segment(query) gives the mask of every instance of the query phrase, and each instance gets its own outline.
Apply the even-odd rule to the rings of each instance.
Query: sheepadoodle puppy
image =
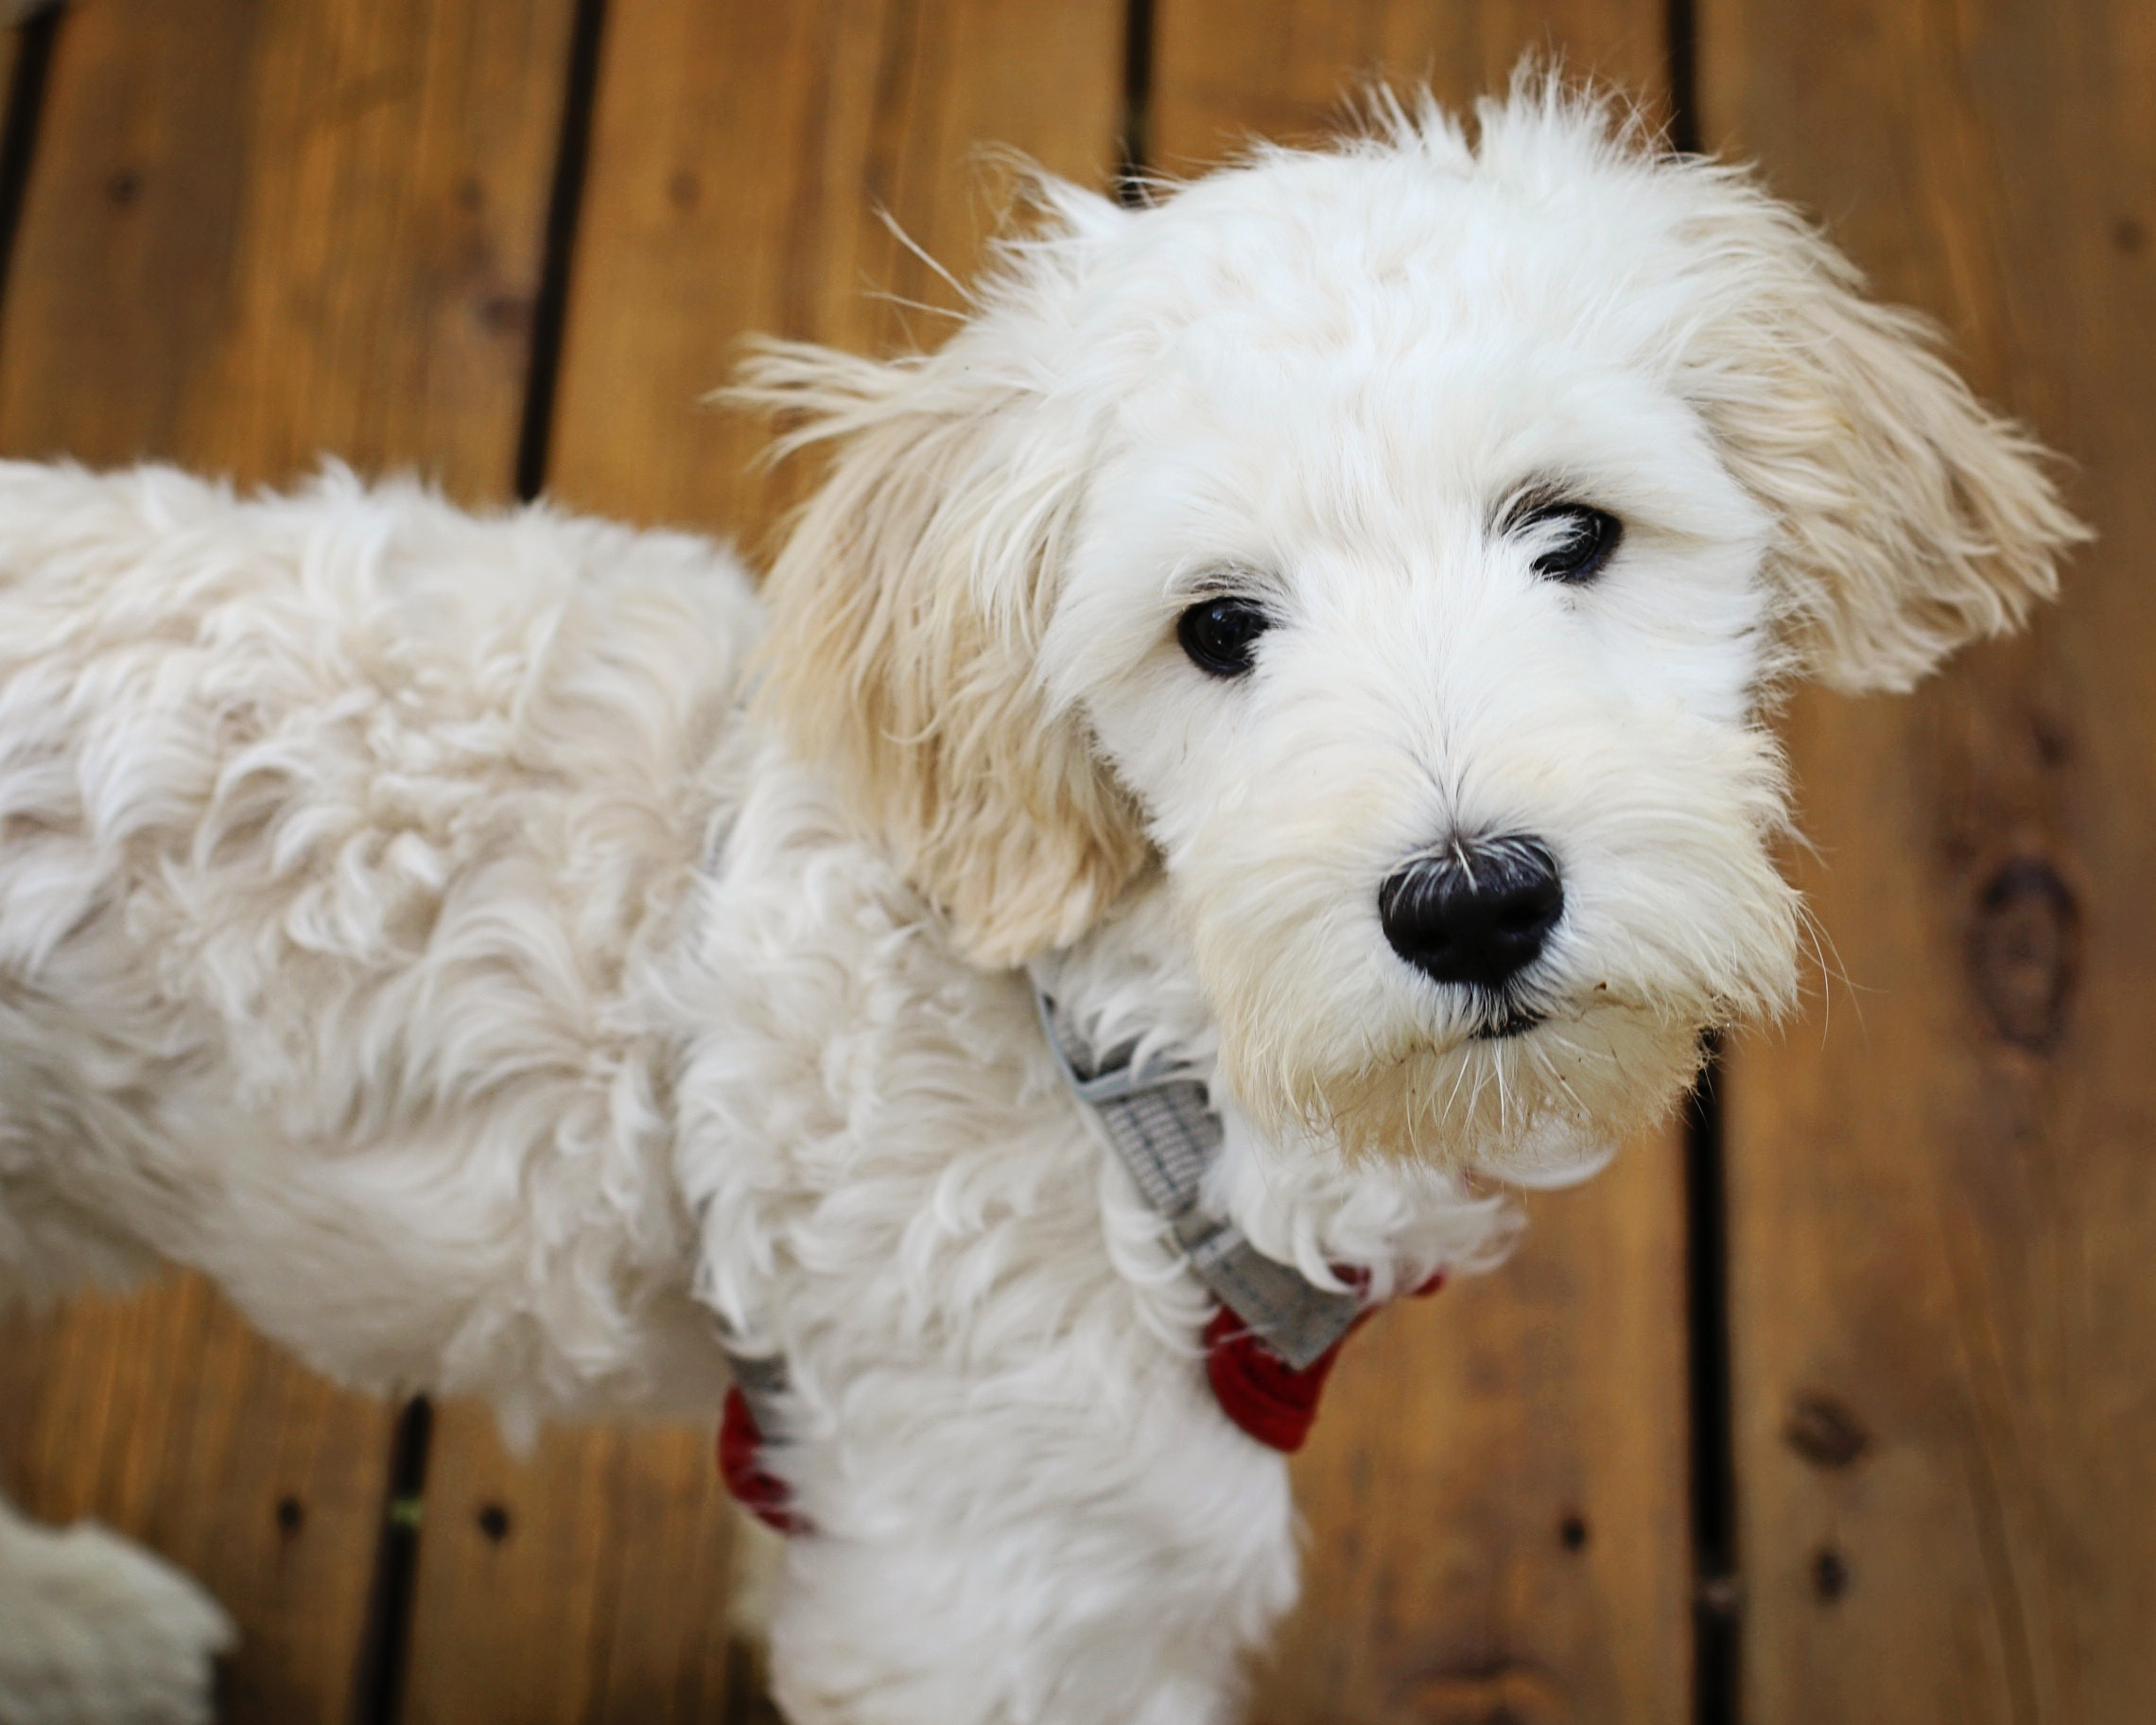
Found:
[[[1464,131],[1431,105],[1381,103],[1366,134],[1319,151],[1269,149],[1134,210],[1052,182],[942,349],[885,361],[774,343],[739,385],[826,473],[760,591],[721,549],[534,510],[474,519],[407,483],[369,489],[335,469],[301,495],[247,498],[172,471],[0,466],[0,1286],[33,1298],[175,1263],[208,1272],[262,1329],[348,1384],[488,1396],[513,1427],[621,1409],[719,1413],[731,1483],[788,1538],[771,1628],[777,1695],[795,1722],[1193,1724],[1234,1716],[1241,1662],[1296,1591],[1286,1466],[1344,1331],[1368,1307],[1498,1258],[1514,1224],[1498,1188],[1580,1176],[1681,1094],[1708,1028],[1776,1010],[1796,988],[1801,910],[1776,865],[1786,786],[1763,711],[1793,678],[1900,690],[1961,641],[2018,624],[2078,534],[2026,435],[1973,400],[1910,317],[1866,303],[1850,265],[1741,170],[1666,155],[1595,102],[1532,83]],[[199,1720],[226,1623],[191,1585],[111,1537],[0,1519],[0,1719]]]

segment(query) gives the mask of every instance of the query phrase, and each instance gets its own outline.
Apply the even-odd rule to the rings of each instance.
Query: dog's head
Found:
[[[1852,689],[1904,688],[1970,636],[2008,629],[2054,586],[2053,557],[2077,535],[2027,437],[1973,400],[1910,317],[1865,303],[1851,267],[1741,171],[1660,155],[1598,105],[1541,85],[1484,110],[1473,146],[1435,109],[1384,106],[1370,136],[1322,152],[1267,151],[1136,211],[1050,183],[1038,231],[1010,245],[963,328],[939,351],[883,363],[775,345],[752,365],[745,392],[803,415],[791,442],[833,442],[832,465],[772,573],[769,701],[805,751],[828,760],[976,958],[1000,964],[1077,940],[1141,872],[1166,883],[1221,1028],[1224,1074],[1261,1121],[1316,1123],[1352,1145],[1464,1156],[1504,1169],[1577,1157],[1669,1105],[1695,1069],[1702,1028],[1782,1005],[1794,990],[1800,908],[1773,861],[1786,797],[1762,704],[1792,675]]]

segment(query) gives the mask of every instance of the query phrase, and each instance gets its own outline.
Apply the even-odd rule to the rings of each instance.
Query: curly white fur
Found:
[[[1773,865],[1784,792],[1761,705],[1787,674],[1899,688],[1968,634],[2017,621],[2074,532],[2022,435],[1977,406],[1903,318],[1867,306],[1827,246],[1730,169],[1658,158],[1596,108],[1535,86],[1485,112],[1475,147],[1434,110],[1382,107],[1372,137],[1325,153],[1268,151],[1135,213],[1059,184],[941,352],[886,363],[774,346],[744,385],[834,455],[761,600],[721,550],[534,511],[475,521],[407,484],[369,491],[335,469],[299,497],[248,500],[170,472],[0,466],[0,1288],[36,1296],[165,1259],[209,1270],[263,1328],[349,1382],[485,1393],[513,1424],[614,1407],[710,1408],[723,1380],[714,1318],[738,1350],[783,1351],[792,1378],[780,1471],[818,1531],[790,1544],[773,1632],[780,1698],[797,1721],[1212,1721],[1232,1712],[1239,1663],[1295,1590],[1286,1471],[1211,1403],[1197,1363],[1208,1300],[1061,1084],[1030,1008],[1026,967],[1104,1043],[1140,1035],[1207,1071],[1228,1130],[1207,1202],[1315,1281],[1362,1267],[1378,1292],[1498,1257],[1516,1224],[1487,1180],[1575,1177],[1680,1092],[1704,1026],[1775,1007],[1793,987],[1799,909]],[[1539,1029],[1483,1040],[1475,1001],[1400,962],[1379,928],[1377,884],[1418,848],[1490,831],[1539,834],[1563,868],[1565,916],[1527,983]],[[1588,499],[1626,523],[1618,557],[1590,587],[1539,581],[1512,504],[1533,491]],[[1177,650],[1177,613],[1231,589],[1273,619],[1248,677],[1208,678]],[[156,1717],[194,1717],[199,1667]],[[0,1619],[0,1685],[23,1663]]]

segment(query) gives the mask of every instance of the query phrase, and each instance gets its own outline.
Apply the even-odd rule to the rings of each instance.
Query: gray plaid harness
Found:
[[[1074,1095],[1098,1121],[1120,1159],[1181,1248],[1192,1272],[1248,1332],[1296,1371],[1308,1368],[1344,1336],[1363,1307],[1360,1294],[1321,1290],[1293,1267],[1260,1253],[1232,1223],[1204,1215],[1198,1205],[1204,1176],[1223,1145],[1224,1132],[1202,1084],[1171,1062],[1135,1063],[1136,1044],[1126,1044],[1092,1064],[1078,1051],[1052,1001],[1036,987],[1035,999],[1043,1032]]]

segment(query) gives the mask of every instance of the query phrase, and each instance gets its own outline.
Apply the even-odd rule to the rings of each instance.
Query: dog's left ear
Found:
[[[1679,168],[1703,195],[1687,239],[1703,246],[1707,267],[1696,280],[1710,298],[1685,346],[1685,389],[1706,418],[1732,473],[1774,515],[1777,539],[1769,558],[1797,669],[1847,691],[1905,689],[1965,640],[2018,627],[2033,602],[2055,595],[2057,556],[2090,534],[2062,506],[2046,467],[2047,454],[2021,427],[1985,408],[1938,355],[1933,329],[1918,316],[1866,301],[1857,270],[1816,231],[1731,169],[1690,163]]]
[[[781,450],[823,443],[832,453],[822,485],[798,515],[765,586],[770,617],[761,700],[803,756],[826,765],[862,820],[893,845],[913,881],[942,909],[961,946],[980,963],[1007,964],[1075,940],[1139,868],[1151,851],[1132,801],[1099,762],[1082,716],[1049,698],[1037,661],[1097,442],[1080,409],[1060,400],[1057,355],[1069,339],[1068,316],[1094,243],[1124,218],[1103,199],[1050,181],[1031,187],[1044,221],[1008,248],[966,324],[939,352],[878,362],[800,343],[766,342],[749,361],[731,397],[791,418]]]

